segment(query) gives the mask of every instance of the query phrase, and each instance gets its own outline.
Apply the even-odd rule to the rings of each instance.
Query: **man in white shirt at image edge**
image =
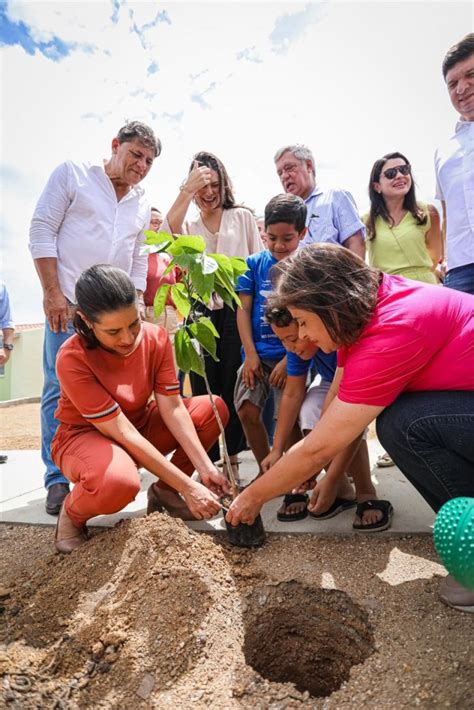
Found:
[[[146,177],[161,149],[161,142],[147,125],[134,120],[121,127],[111,145],[111,157],[95,164],[69,161],[64,162],[53,171],[39,199],[31,222],[29,247],[43,288],[43,304],[46,317],[43,356],[44,383],[41,404],[42,459],[46,467],[45,486],[47,490],[46,511],[52,515],[57,515],[69,490],[69,483],[51,459],[50,446],[58,425],[54,415],[59,397],[59,386],[55,369],[56,356],[60,347],[74,332],[71,316],[76,281],[84,270],[95,264],[106,263],[121,268],[130,275],[142,303],[147,271],[147,256],[139,254],[150,219],[150,207],[139,183]]]

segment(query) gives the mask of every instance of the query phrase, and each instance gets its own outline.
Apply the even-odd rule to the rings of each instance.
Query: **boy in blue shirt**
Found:
[[[298,325],[286,308],[275,308],[267,307],[265,315],[275,334],[287,350],[287,381],[281,397],[281,405],[272,450],[262,462],[262,471],[267,471],[287,450],[293,439],[292,431],[298,419],[302,433],[306,435],[317,424],[325,406],[325,400],[335,375],[337,366],[337,353],[324,353],[310,341],[299,337]],[[324,520],[364,502],[378,499],[371,479],[367,445],[365,438],[357,439],[336,457],[327,467],[328,481],[332,479],[335,496],[333,504],[322,513],[313,513],[316,497],[307,506],[308,496],[303,493],[291,493],[286,495],[277,516],[280,521],[302,520],[308,513],[314,518]],[[375,510],[366,510],[362,504],[357,510],[353,528],[359,531],[373,532],[387,529],[390,524],[390,518]],[[310,388],[306,388],[308,372],[313,371],[312,365],[316,367],[319,376],[311,383]],[[355,492],[346,475],[346,470],[351,475],[355,486]],[[318,480],[316,487],[321,485]]]
[[[238,374],[234,394],[234,404],[249,444],[262,472],[261,463],[270,451],[268,436],[262,420],[262,412],[272,389],[275,395],[275,408],[278,407],[279,394],[286,381],[286,358],[285,349],[265,319],[265,308],[267,297],[272,290],[270,271],[274,264],[295,252],[306,233],[305,221],[307,209],[303,199],[291,194],[283,194],[272,198],[265,208],[265,229],[267,240],[267,249],[247,258],[248,271],[239,278],[237,289],[242,304],[237,313],[237,324],[242,343],[244,359]]]

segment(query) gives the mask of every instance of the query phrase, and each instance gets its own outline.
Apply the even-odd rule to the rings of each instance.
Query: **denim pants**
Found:
[[[45,487],[48,488],[55,483],[69,483],[59,469],[53,462],[51,456],[51,443],[59,423],[54,414],[58,404],[60,389],[55,367],[57,354],[60,347],[75,332],[71,321],[68,322],[67,331],[54,333],[46,320],[43,350],[43,366],[44,380],[40,411],[41,411],[41,455],[46,468],[44,479]]]
[[[467,293],[474,295],[474,262],[448,271],[444,280],[444,286]]]
[[[376,427],[379,440],[399,468],[435,512],[449,499],[462,496],[474,497],[474,391],[431,391],[427,392],[404,393],[377,418]]]

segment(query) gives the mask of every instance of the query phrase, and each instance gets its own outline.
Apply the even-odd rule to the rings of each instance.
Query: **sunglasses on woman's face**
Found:
[[[383,172],[383,176],[390,180],[394,179],[399,171],[401,175],[406,176],[411,174],[411,167],[409,164],[405,164],[396,167],[390,168]]]

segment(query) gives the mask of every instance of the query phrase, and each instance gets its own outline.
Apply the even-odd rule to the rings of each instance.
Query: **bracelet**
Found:
[[[191,196],[194,196],[194,193],[187,190],[186,190],[184,185],[183,184],[180,188],[180,191]]]

